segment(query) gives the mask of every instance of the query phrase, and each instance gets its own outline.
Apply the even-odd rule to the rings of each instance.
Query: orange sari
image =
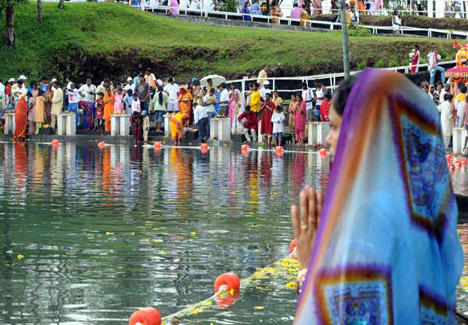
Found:
[[[189,117],[191,116],[192,99],[193,99],[191,92],[185,87],[182,87],[179,92],[178,97],[178,104],[180,111],[180,112]]]
[[[25,139],[26,135],[27,118],[28,108],[27,103],[25,99],[25,96],[22,96],[17,103],[15,113],[15,129],[14,138],[15,140],[20,139]]]
[[[104,97],[104,102],[110,101],[108,103],[104,105],[104,113],[105,127],[105,131],[111,131],[111,117],[109,117],[113,114],[114,106],[114,96],[112,92],[107,92],[106,90]]]

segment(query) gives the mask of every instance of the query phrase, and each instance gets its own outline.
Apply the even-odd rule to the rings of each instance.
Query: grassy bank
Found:
[[[0,76],[5,77],[26,73],[34,77],[45,76],[49,77],[70,75],[80,79],[91,73],[96,79],[105,76],[114,78],[124,76],[150,66],[166,77],[172,75],[184,79],[209,73],[218,73],[233,77],[257,73],[264,63],[274,66],[273,73],[277,76],[306,75],[342,71],[341,33],[308,33],[242,28],[206,26],[153,15],[117,4],[103,3],[66,3],[66,10],[59,10],[54,3],[44,3],[44,24],[38,24],[36,17],[36,5],[32,3],[18,6],[16,12],[16,48],[12,50],[2,45],[0,49],[0,54],[4,61],[0,68]],[[353,68],[394,66],[408,64],[407,54],[415,42],[420,44],[423,54],[436,44],[446,59],[452,59],[456,53],[451,49],[452,42],[446,40],[379,37],[357,37],[351,37],[350,43]],[[3,29],[1,35],[6,35]]]

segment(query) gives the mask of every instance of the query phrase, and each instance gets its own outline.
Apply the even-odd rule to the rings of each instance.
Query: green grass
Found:
[[[231,77],[257,73],[265,63],[273,65],[278,75],[312,74],[341,71],[341,34],[337,32],[325,33],[308,33],[249,28],[217,27],[191,23],[143,12],[123,5],[107,3],[66,3],[65,10],[58,10],[56,3],[44,3],[44,24],[37,23],[35,2],[16,7],[16,46],[12,51],[3,44],[0,48],[0,56],[5,59],[0,68],[0,76],[7,77],[27,73],[34,77],[45,76],[49,77],[69,74],[80,77],[88,73],[117,77],[151,66],[166,77],[170,75],[183,78],[211,73],[220,73]],[[419,43],[423,54],[436,44],[450,59],[456,54],[451,48],[452,41],[436,39],[422,39],[364,36],[351,37],[352,68],[362,67],[363,62],[378,62],[387,66],[391,63],[403,62],[415,42]],[[1,35],[5,35],[3,24]],[[0,22],[6,21],[2,15]]]

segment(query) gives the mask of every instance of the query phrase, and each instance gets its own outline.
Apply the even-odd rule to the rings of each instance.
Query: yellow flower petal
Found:
[[[265,308],[262,306],[255,306],[254,309],[258,310],[262,310]]]

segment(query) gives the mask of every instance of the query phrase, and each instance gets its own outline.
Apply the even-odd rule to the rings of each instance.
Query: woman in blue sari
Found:
[[[438,112],[432,100],[401,74],[380,70],[367,69],[358,78],[344,81],[335,94],[330,111],[331,131],[328,140],[333,161],[329,185],[322,204],[322,194],[308,187],[300,194],[300,216],[297,206],[292,206],[292,217],[297,243],[297,251],[300,264],[307,269],[296,312],[295,324],[456,324],[456,289],[463,267],[463,254],[457,232],[458,208],[450,183]]]

